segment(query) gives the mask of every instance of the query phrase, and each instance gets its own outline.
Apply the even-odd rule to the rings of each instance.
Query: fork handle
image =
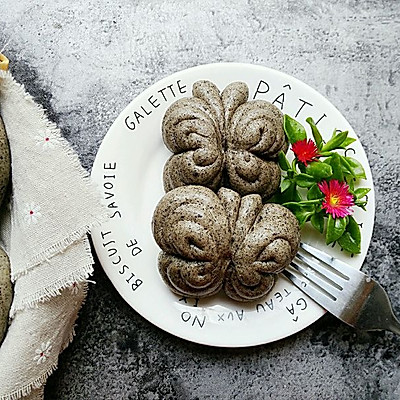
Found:
[[[394,318],[392,322],[389,326],[388,329],[392,332],[398,335],[400,335],[400,324],[398,320]]]
[[[389,330],[397,335],[400,335],[400,329],[399,327],[394,325],[390,325]]]

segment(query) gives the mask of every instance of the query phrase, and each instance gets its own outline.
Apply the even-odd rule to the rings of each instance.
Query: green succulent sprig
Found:
[[[296,215],[301,227],[309,221],[316,230],[325,235],[326,244],[337,242],[343,249],[351,253],[361,253],[361,232],[358,224],[352,215],[352,206],[361,207],[364,211],[368,200],[367,195],[371,188],[356,188],[357,183],[362,179],[366,179],[365,171],[359,160],[341,153],[357,140],[348,136],[348,131],[341,132],[335,129],[329,140],[325,143],[318,128],[311,117],[306,120],[310,127],[313,139],[308,139],[306,130],[303,125],[288,115],[284,115],[284,129],[295,157],[291,163],[282,151],[279,155],[279,164],[283,172],[279,193],[274,196],[273,201],[278,202],[291,210]]]

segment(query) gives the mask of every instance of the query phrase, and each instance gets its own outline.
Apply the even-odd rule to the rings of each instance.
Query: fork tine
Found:
[[[331,281],[336,285],[342,289],[343,289],[344,279],[340,273],[340,275],[332,272],[332,270],[325,267],[326,264],[320,262],[307,252],[298,252],[295,256],[305,264],[308,265],[313,269]]]
[[[349,325],[364,330],[376,330],[387,329],[400,335],[400,322],[395,316],[387,294],[383,288],[375,281],[362,272],[331,256],[304,243],[301,243],[301,250],[296,255],[289,266],[281,274],[328,311]]]
[[[319,259],[343,275],[348,279],[351,276],[355,269],[349,265],[331,256],[326,253],[311,246],[305,243],[300,243],[300,247],[318,259]]]
[[[282,272],[283,275],[296,286],[300,289],[316,302],[321,305],[324,304],[323,308],[326,307],[331,308],[328,306],[333,306],[335,302],[332,298],[326,295],[322,292],[313,286],[311,282],[307,278],[303,276],[300,278],[291,271],[293,270],[289,267]]]
[[[304,276],[311,282],[313,283],[333,297],[335,302],[341,294],[342,288],[339,289],[331,284],[326,280],[317,275],[311,268],[307,268],[298,262],[297,258],[291,261],[291,266]]]

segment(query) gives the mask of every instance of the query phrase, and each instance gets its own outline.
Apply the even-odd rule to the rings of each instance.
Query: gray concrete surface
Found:
[[[7,43],[6,53],[12,59],[12,72],[47,109],[79,154],[85,168],[90,169],[102,139],[113,120],[135,95],[164,76],[187,67],[210,62],[233,61],[261,64],[284,71],[304,81],[325,95],[347,118],[361,139],[369,159],[376,187],[377,200],[375,230],[364,268],[382,283],[390,295],[396,312],[400,315],[399,199],[400,73],[400,3],[396,0],[306,0],[302,1],[276,0],[132,1],[0,0],[0,48]],[[400,338],[388,333],[358,333],[328,315],[301,333],[273,344],[238,350],[208,348],[175,338],[153,326],[134,312],[120,297],[97,263],[95,277],[97,284],[92,287],[80,318],[74,343],[61,355],[59,368],[50,379],[46,388],[46,399],[342,399],[400,399]]]

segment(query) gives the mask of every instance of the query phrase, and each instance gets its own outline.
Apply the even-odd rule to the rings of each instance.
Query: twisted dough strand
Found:
[[[193,86],[193,97],[180,99],[171,105],[166,112],[162,124],[163,140],[169,150],[174,153],[166,163],[163,174],[164,188],[167,192],[176,187],[192,184],[207,186],[214,190],[220,186],[222,178],[222,172],[224,164],[224,157],[222,149],[222,132],[224,128],[222,104],[217,87],[209,81],[198,81]]]
[[[259,205],[260,199],[257,200],[256,195],[243,197],[241,206],[243,210],[239,215],[233,235],[232,254],[232,262],[226,273],[224,288],[226,294],[233,299],[241,301],[251,301],[265,296],[273,286],[275,275],[287,267],[297,252],[300,240],[300,231],[297,219],[291,212],[284,207],[277,204],[266,204],[260,209]]]
[[[225,272],[229,262],[230,254],[230,234],[227,216],[217,195],[209,189],[201,186],[183,186],[168,192],[161,200],[157,206],[153,218],[153,235],[162,252],[159,257],[159,271],[165,282],[176,294],[200,297],[208,296],[221,288]]]

